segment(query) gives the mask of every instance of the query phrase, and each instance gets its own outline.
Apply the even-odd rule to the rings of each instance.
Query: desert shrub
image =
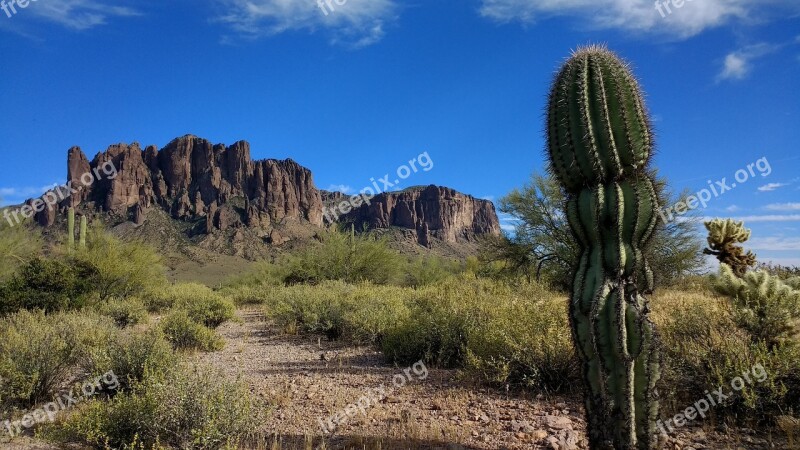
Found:
[[[41,254],[43,247],[41,236],[39,229],[30,227],[27,221],[20,224],[11,225],[4,218],[0,220],[0,282],[5,281],[13,275],[18,267],[23,266],[36,257]]]
[[[87,304],[95,288],[93,281],[97,271],[93,266],[83,261],[71,258],[56,258],[48,259],[37,257],[22,266],[19,271],[0,287],[0,314],[8,314],[24,309],[32,310],[39,309],[49,312],[77,309]]]
[[[576,380],[579,373],[573,351],[572,337],[568,324],[565,299],[557,296],[521,296],[517,299],[505,299],[489,311],[485,321],[480,321],[467,340],[467,368],[489,382],[503,384],[520,384],[530,387],[559,391],[563,390]]]
[[[157,291],[152,291],[144,297],[147,308],[152,312],[159,312],[174,308],[185,310],[192,319],[205,325],[214,328],[234,317],[235,309],[234,304],[223,295],[202,284],[196,283],[179,283]]]
[[[376,284],[385,284],[394,283],[402,279],[402,255],[388,247],[387,241],[364,235],[352,237],[340,232],[331,231],[321,234],[319,244],[308,247],[281,262],[285,284],[317,284],[327,280],[337,280],[354,283],[366,281]]]
[[[72,381],[76,374],[75,369],[84,365],[89,357],[110,340],[114,332],[113,325],[109,319],[86,312],[75,312],[46,315],[40,311],[35,312],[21,311],[0,320],[0,377],[4,382],[0,384],[0,405],[4,408],[12,406],[28,406],[51,398],[62,384]]]
[[[410,314],[407,320],[400,321],[388,331],[382,343],[383,350],[388,358],[406,363],[421,359],[446,367],[463,367],[486,381],[494,383],[522,383],[540,388],[559,390],[574,376],[572,344],[565,311],[566,301],[535,283],[514,286],[488,280],[476,280],[466,277],[451,280],[416,291],[409,304]]]
[[[382,341],[382,350],[389,360],[405,363],[411,363],[420,359],[439,366],[452,368],[462,366],[466,360],[468,337],[479,321],[486,319],[486,309],[490,307],[473,303],[466,298],[457,298],[440,287],[436,286],[417,292],[408,303],[410,313],[408,319],[389,329]]]
[[[379,286],[363,283],[348,291],[348,302],[343,305],[342,322],[342,335],[349,341],[358,344],[372,344],[380,346],[388,330],[400,323],[404,323],[410,319],[409,300],[414,293],[412,289],[390,286]]]
[[[187,311],[181,309],[177,309],[163,318],[160,325],[166,338],[176,349],[187,350],[192,350],[213,351],[220,350],[224,345],[223,340],[211,329],[191,318]]]
[[[265,313],[287,332],[318,333],[325,333],[330,339],[335,339],[341,336],[344,326],[344,316],[345,304],[349,293],[354,287],[341,282],[326,282],[318,286],[306,285],[299,285],[274,289],[271,297],[265,306]]]
[[[388,286],[378,286],[367,283],[352,285],[336,281],[329,281],[317,286],[303,285],[273,288],[264,304],[265,314],[272,319],[288,333],[315,333],[324,334],[331,339],[343,338],[350,342],[358,344],[375,344],[380,342],[387,328],[408,316],[405,300],[411,293],[410,289]]]
[[[275,285],[263,285],[243,284],[241,285],[232,285],[223,288],[220,293],[230,299],[236,306],[255,305],[260,305],[266,302]]]
[[[233,448],[249,434],[259,423],[259,414],[246,383],[226,381],[223,374],[205,367],[180,365],[167,373],[165,377],[148,375],[139,383],[134,384],[132,390],[118,395],[109,401],[91,401],[86,403],[62,423],[51,427],[44,435],[55,441],[80,443],[101,448],[151,448],[210,449]]]
[[[753,369],[758,363],[764,367],[769,376],[762,382],[749,384],[728,402],[714,409],[715,414],[722,416],[758,419],[771,416],[766,412],[779,410],[790,405],[787,401],[788,386],[797,386],[798,363],[796,358],[797,352],[789,347],[781,347],[774,351],[769,350],[764,342],[754,342],[746,330],[739,327],[735,318],[735,312],[726,299],[692,292],[671,291],[654,296],[653,304],[653,318],[659,328],[662,338],[664,357],[662,385],[666,408],[674,412],[678,412],[720,386],[729,391],[732,380]]]
[[[101,306],[99,310],[101,314],[105,315],[113,319],[118,327],[125,328],[134,325],[146,322],[148,318],[148,314],[147,310],[142,302],[136,298],[130,298],[128,299],[117,299],[111,300]]]
[[[224,283],[225,287],[247,287],[278,286],[284,284],[287,275],[285,265],[273,263],[269,261],[264,260],[253,263],[249,269],[242,274],[233,276]]]
[[[100,228],[90,230],[86,249],[75,252],[75,258],[92,267],[96,268],[97,272],[92,281],[101,300],[112,298],[125,298],[142,294],[149,290],[156,289],[166,283],[165,272],[161,262],[161,258],[153,248],[141,242],[125,242],[115,237]]]
[[[235,307],[232,302],[220,294],[210,289],[203,290],[201,286],[195,286],[191,289],[199,295],[190,300],[182,303],[178,303],[177,307],[181,308],[186,310],[190,318],[210,328],[216,328],[226,321],[234,318],[235,312]]]
[[[461,267],[457,263],[435,256],[421,256],[412,259],[408,262],[405,268],[405,284],[412,287],[421,287],[440,282],[460,271]]]
[[[152,377],[167,374],[177,363],[178,359],[172,347],[160,330],[156,328],[142,333],[128,332],[119,334],[107,345],[95,352],[87,369],[94,374],[100,374],[113,371],[121,385],[120,390],[128,389],[144,378],[147,373]]]

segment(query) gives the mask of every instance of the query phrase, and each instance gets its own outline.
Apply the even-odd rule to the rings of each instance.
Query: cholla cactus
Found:
[[[762,340],[771,348],[800,337],[800,290],[793,286],[794,281],[785,282],[763,270],[746,273],[743,278],[738,277],[729,265],[721,265],[720,274],[712,279],[716,291],[733,299],[735,303],[737,321],[757,339]]]
[[[710,248],[704,250],[704,254],[715,255],[720,262],[729,265],[737,277],[743,277],[749,268],[756,264],[756,255],[749,251],[745,252],[741,246],[735,245],[748,241],[751,235],[751,231],[745,228],[743,222],[737,222],[730,219],[716,219],[704,223],[709,233],[707,240]]]
[[[549,100],[547,128],[550,168],[567,194],[567,215],[573,235],[580,245],[580,258],[575,272],[570,311],[570,320],[578,355],[582,363],[590,449],[624,450],[656,448],[657,443],[656,422],[659,407],[655,387],[660,371],[656,332],[648,316],[647,300],[642,294],[653,290],[653,276],[642,251],[656,227],[658,203],[653,181],[647,167],[652,150],[652,132],[640,89],[628,66],[613,53],[602,47],[588,47],[576,51],[556,76]]]

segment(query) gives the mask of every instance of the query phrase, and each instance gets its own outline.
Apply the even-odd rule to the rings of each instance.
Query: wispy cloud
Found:
[[[524,23],[533,23],[538,20],[556,16],[564,16],[578,19],[585,27],[599,29],[618,29],[646,33],[653,33],[669,35],[677,39],[683,39],[699,34],[705,30],[735,22],[754,22],[782,12],[800,12],[800,4],[795,0],[708,0],[685,2],[681,8],[672,7],[670,14],[661,14],[655,6],[653,0],[482,0],[480,11],[482,16],[500,22],[518,21]]]
[[[31,2],[26,9],[17,8],[18,13],[14,16],[14,20],[23,20],[27,17],[58,24],[67,28],[75,30],[84,30],[107,24],[110,19],[117,17],[130,17],[142,15],[141,13],[132,7],[109,4],[103,1],[89,0],[42,0],[35,2]],[[116,3],[126,3],[117,1]]]
[[[732,205],[725,208],[725,211],[730,212],[735,212],[740,210],[741,208],[736,205]]]
[[[800,251],[800,237],[767,236],[769,237],[753,238],[744,245],[754,250],[773,251]]]
[[[38,197],[42,195],[59,183],[53,183],[49,185],[41,187],[4,187],[0,188],[0,206],[4,206],[21,203],[28,199]]]
[[[758,187],[758,191],[761,192],[770,192],[789,185],[789,183],[780,183],[774,182],[776,183],[769,183],[765,185]]]
[[[346,194],[350,194],[354,192],[353,188],[350,186],[342,184],[330,184],[326,190],[332,192],[340,192]]]
[[[800,203],[776,203],[774,204],[770,204],[765,207],[766,210],[775,211],[800,211]]]
[[[227,10],[216,20],[229,26],[236,36],[250,39],[274,35],[290,31],[306,30],[312,32],[323,30],[327,33],[331,44],[339,44],[354,48],[360,48],[376,43],[384,37],[387,24],[395,19],[397,7],[394,0],[347,0],[340,6],[335,0],[328,5],[325,1],[319,2],[312,0],[223,0]]]
[[[751,72],[753,68],[753,62],[758,59],[775,52],[780,49],[780,45],[761,43],[754,45],[748,46],[728,54],[724,59],[723,66],[717,77],[717,81],[730,80],[740,80],[746,78]]]

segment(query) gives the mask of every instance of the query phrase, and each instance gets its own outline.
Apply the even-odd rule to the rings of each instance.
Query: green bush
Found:
[[[167,339],[176,349],[187,350],[191,350],[214,351],[222,349],[224,345],[224,341],[211,329],[191,318],[187,311],[180,309],[176,309],[161,320],[161,327]]]
[[[159,312],[174,308],[185,310],[192,319],[209,327],[215,328],[235,316],[235,307],[232,302],[220,293],[215,291],[204,285],[196,283],[180,283],[168,287],[158,292],[152,292],[146,296],[145,302],[150,312]]]
[[[31,310],[40,309],[48,312],[63,311],[77,309],[88,304],[95,287],[93,282],[97,273],[96,269],[91,265],[83,261],[71,258],[59,259],[46,259],[37,257],[23,265],[15,275],[0,287],[0,315],[8,314],[24,309]]]
[[[337,280],[354,283],[366,281],[376,284],[388,284],[402,281],[402,256],[390,248],[385,240],[376,239],[366,235],[360,235],[353,238],[341,232],[331,231],[321,234],[319,244],[307,248],[281,262],[285,284],[317,284],[327,280]]]
[[[422,256],[411,259],[405,267],[405,285],[413,287],[420,287],[429,285],[440,282],[459,272],[461,268],[459,264],[436,256]]]
[[[121,333],[106,346],[98,350],[93,357],[88,369],[92,374],[100,374],[113,371],[121,385],[120,390],[127,389],[144,379],[146,373],[153,377],[166,374],[176,366],[178,359],[172,347],[160,330],[156,328],[142,333],[131,332]]]
[[[256,305],[260,305],[266,302],[272,291],[277,285],[268,285],[270,284],[258,285],[245,284],[241,285],[233,285],[223,288],[220,293],[230,299],[236,306]]]
[[[142,302],[136,298],[130,298],[125,300],[119,299],[111,300],[104,304],[100,308],[100,313],[113,319],[118,327],[124,328],[146,322],[148,318],[148,314],[147,310]]]
[[[21,224],[11,225],[4,219],[0,219],[0,282],[6,281],[16,272],[18,267],[23,266],[42,253],[43,244],[39,227],[31,226],[30,221],[26,221]],[[1,216],[4,210],[0,210]]]
[[[4,381],[0,386],[0,410],[13,406],[29,406],[52,398],[63,384],[71,381],[78,375],[74,369],[86,365],[91,355],[104,346],[114,335],[114,326],[108,319],[85,312],[58,313],[47,315],[40,311],[35,312],[21,311],[0,320],[0,376]]]
[[[715,408],[715,414],[725,417],[754,418],[759,420],[791,407],[800,392],[800,361],[797,347],[787,346],[769,350],[764,342],[755,342],[747,331],[738,326],[734,309],[726,299],[691,292],[671,291],[654,296],[652,304],[654,321],[660,329],[664,352],[663,394],[665,409],[674,412],[679,412],[709,392],[721,386],[730,391],[731,381],[761,363],[769,375],[765,381],[749,385],[728,402]]]
[[[74,442],[101,448],[144,448],[209,449],[232,448],[247,437],[259,424],[258,410],[245,383],[224,381],[225,375],[205,367],[180,366],[167,373],[165,377],[153,377],[148,375],[130,391],[118,395],[109,401],[88,401],[61,424],[51,426],[44,436],[59,442]]]
[[[98,228],[93,230],[89,233],[87,247],[75,252],[75,258],[87,265],[96,268],[97,274],[93,277],[92,282],[101,300],[106,300],[112,298],[126,298],[143,294],[146,292],[158,289],[166,284],[165,270],[161,263],[161,258],[153,248],[141,242],[125,242]]]

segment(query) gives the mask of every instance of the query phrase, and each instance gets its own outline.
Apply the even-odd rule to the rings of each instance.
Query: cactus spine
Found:
[[[567,195],[566,213],[573,234],[582,249],[575,272],[569,311],[574,340],[583,371],[590,449],[652,449],[657,445],[656,422],[659,408],[655,386],[661,374],[656,331],[648,316],[647,300],[642,294],[653,291],[653,276],[642,251],[656,228],[658,201],[653,181],[647,170],[652,148],[652,132],[640,89],[628,66],[606,48],[592,46],[575,51],[555,77],[548,105],[547,128],[550,169],[562,185]]]
[[[75,245],[75,212],[74,208],[70,207],[68,211],[68,252],[73,252]]]
[[[80,236],[79,245],[81,249],[86,249],[87,227],[87,217],[84,215],[81,216],[80,231]]]

